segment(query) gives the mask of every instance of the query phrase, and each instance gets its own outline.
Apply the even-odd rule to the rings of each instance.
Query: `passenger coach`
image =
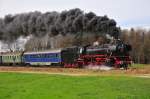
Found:
[[[67,66],[71,64],[74,64],[75,61],[78,57],[78,49],[77,47],[73,47],[71,48],[59,49],[46,51],[32,52],[25,52],[23,55],[23,60],[25,64],[30,65],[48,65],[51,66],[49,65],[57,66],[55,65],[62,66]]]
[[[57,64],[61,63],[61,49],[57,49],[57,50],[44,51],[34,52],[25,52],[23,56],[24,63],[30,65],[48,65]]]
[[[21,65],[23,61],[22,60],[22,56],[23,52],[9,52],[5,53],[1,54],[0,58],[1,56],[0,62],[4,65]]]

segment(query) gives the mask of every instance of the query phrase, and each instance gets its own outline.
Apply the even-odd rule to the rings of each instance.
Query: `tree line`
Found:
[[[135,29],[131,28],[130,30],[122,30],[121,36],[120,38],[125,42],[131,44],[132,48],[131,55],[133,62],[138,63],[149,64],[150,62],[150,30],[142,29]]]

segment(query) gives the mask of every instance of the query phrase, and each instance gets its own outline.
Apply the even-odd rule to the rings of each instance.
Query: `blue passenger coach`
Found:
[[[54,63],[56,63],[57,64],[62,62],[61,55],[61,49],[59,49],[57,50],[44,51],[36,52],[25,52],[23,56],[23,59],[25,64],[34,65],[50,65]]]

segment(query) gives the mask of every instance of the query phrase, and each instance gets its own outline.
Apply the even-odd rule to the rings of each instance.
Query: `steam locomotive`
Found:
[[[127,68],[130,63],[131,65],[131,58],[129,53],[132,49],[130,45],[128,44],[123,43],[121,40],[116,40],[116,42],[114,43],[109,44],[97,45],[75,46],[67,48],[56,49],[44,51],[22,52],[13,52],[1,53],[0,56],[0,64],[3,65],[22,65],[41,66],[46,66],[44,65],[53,66],[59,66],[69,68],[82,68],[88,66],[88,65],[97,66],[105,65],[110,66],[117,68],[118,68],[122,67]]]
[[[79,67],[92,66],[98,66],[105,65],[117,68],[123,67],[123,68],[127,69],[128,65],[130,65],[132,62],[130,55],[130,52],[132,49],[131,45],[123,43],[121,40],[116,40],[115,43],[109,44],[98,45],[92,46],[89,45],[81,47],[68,48],[67,51],[67,52],[71,52],[66,55],[68,55],[68,59],[64,60],[64,66],[67,67],[74,67],[78,66]]]

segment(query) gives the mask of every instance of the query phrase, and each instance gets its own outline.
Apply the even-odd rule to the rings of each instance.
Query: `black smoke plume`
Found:
[[[33,35],[39,37],[44,36],[48,34],[50,36],[55,36],[59,34],[65,35],[69,33],[75,34],[78,33],[90,33],[105,34],[109,34],[114,37],[117,38],[120,32],[120,30],[117,26],[116,28],[116,24],[115,20],[111,19],[110,19],[106,16],[98,16],[92,12],[86,13],[85,13],[81,10],[77,8],[66,11],[62,11],[61,13],[57,12],[50,12],[42,13],[37,11],[33,12],[19,14],[13,15],[7,15],[3,18],[0,19],[0,40],[5,41],[11,41],[9,42],[16,40],[18,37],[23,36],[25,37],[29,35]]]

